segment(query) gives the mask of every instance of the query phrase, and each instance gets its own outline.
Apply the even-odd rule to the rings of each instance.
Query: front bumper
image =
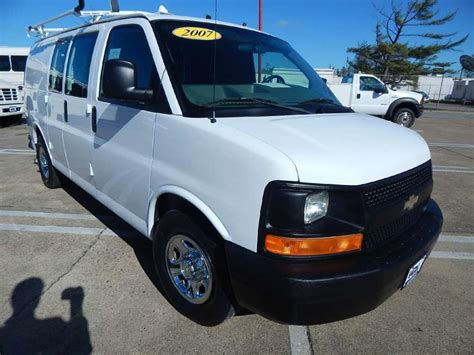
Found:
[[[418,104],[417,107],[417,109],[415,113],[416,118],[417,118],[421,117],[424,111],[424,106],[422,104]]]
[[[368,312],[376,308],[401,287],[409,269],[422,257],[429,254],[437,240],[442,227],[443,217],[438,205],[431,199],[425,212],[416,225],[404,233],[403,239],[387,244],[375,251],[327,259],[304,261],[268,257],[251,252],[232,243],[226,243],[227,261],[234,294],[239,305],[273,320],[284,323],[305,325],[326,323],[344,319]]]
[[[21,115],[25,113],[25,107],[24,103],[19,103],[0,104],[0,117],[5,117],[15,115]],[[12,112],[10,111],[10,108],[12,108],[16,111]]]

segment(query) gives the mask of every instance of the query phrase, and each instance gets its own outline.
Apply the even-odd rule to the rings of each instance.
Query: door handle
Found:
[[[97,111],[95,106],[93,106],[92,109],[91,116],[91,120],[92,130],[95,134],[97,130]]]
[[[360,99],[361,95],[362,94],[357,94],[356,98],[359,99]]]
[[[64,104],[64,122],[68,122],[68,111],[67,102],[65,99]]]

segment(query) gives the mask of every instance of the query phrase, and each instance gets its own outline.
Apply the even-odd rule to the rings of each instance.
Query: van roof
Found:
[[[187,21],[200,22],[204,24],[209,24],[213,25],[216,23],[220,25],[224,25],[232,27],[239,28],[259,32],[258,30],[241,25],[239,25],[232,23],[220,21],[216,21],[212,19],[198,18],[195,17],[181,16],[170,14],[153,13],[137,11],[124,11],[124,12],[111,15],[106,15],[101,19],[95,22],[89,23],[84,24],[76,27],[68,28],[63,31],[52,34],[38,40],[37,43],[50,38],[75,30],[82,28],[91,26],[97,24],[104,23],[126,19],[137,18],[145,18],[150,21],[161,20],[170,20]]]

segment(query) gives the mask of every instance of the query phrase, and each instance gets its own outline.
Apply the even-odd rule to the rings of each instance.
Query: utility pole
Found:
[[[439,91],[437,103],[436,107],[438,108],[439,107],[440,99],[442,91],[442,90],[444,79],[445,72],[443,70],[442,76],[441,83]]]
[[[263,29],[263,0],[258,0],[259,2],[259,20],[258,27],[259,31],[262,31]],[[258,82],[261,82],[262,70],[262,64],[261,53],[259,53],[258,56]]]

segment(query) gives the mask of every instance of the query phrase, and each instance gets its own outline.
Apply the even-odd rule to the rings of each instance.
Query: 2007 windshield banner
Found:
[[[192,40],[198,40],[207,41],[218,40],[222,38],[222,35],[218,32],[210,29],[198,27],[181,27],[173,30],[173,35],[182,38]]]

